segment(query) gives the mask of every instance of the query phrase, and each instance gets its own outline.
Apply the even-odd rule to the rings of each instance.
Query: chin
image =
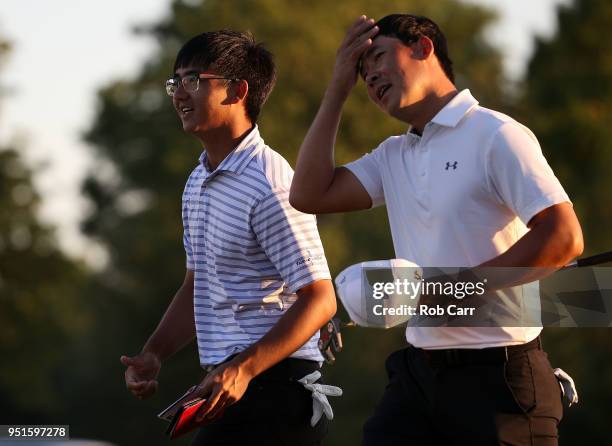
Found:
[[[393,117],[397,117],[398,108],[396,104],[392,103],[382,104],[383,103],[379,104],[379,108],[386,114]]]
[[[183,123],[183,131],[187,133],[192,133],[196,130],[195,129],[192,125]]]
[[[182,124],[184,132],[192,134],[201,132],[204,128],[205,126],[195,123],[192,121],[183,121]]]
[[[385,104],[379,101],[374,101],[375,105],[382,111],[387,114],[389,113],[388,106]]]

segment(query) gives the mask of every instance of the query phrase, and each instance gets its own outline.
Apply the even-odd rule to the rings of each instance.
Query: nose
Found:
[[[188,94],[185,89],[182,83],[183,82],[179,82],[177,87],[174,93],[173,98],[175,99],[179,99],[183,98],[188,97]]]
[[[376,82],[379,78],[378,72],[374,71],[375,72],[368,73],[366,77],[365,81],[369,89],[370,88],[374,88]]]

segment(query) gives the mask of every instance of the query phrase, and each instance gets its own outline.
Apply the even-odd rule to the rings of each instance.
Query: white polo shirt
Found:
[[[374,206],[386,204],[396,256],[429,267],[473,267],[503,253],[528,231],[526,225],[532,217],[544,209],[569,199],[547,162],[535,137],[529,129],[504,114],[480,106],[467,89],[459,93],[426,125],[422,137],[412,133],[387,138],[374,150],[346,166],[360,181],[371,197]],[[420,348],[481,348],[525,343],[536,337],[542,329],[531,327],[408,327],[406,333],[408,342]]]

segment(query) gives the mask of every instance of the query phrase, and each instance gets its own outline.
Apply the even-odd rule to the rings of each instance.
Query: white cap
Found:
[[[415,305],[419,296],[410,296],[398,294],[390,294],[386,293],[384,298],[378,299],[373,298],[373,285],[372,280],[367,274],[373,270],[377,273],[381,273],[387,277],[386,282],[397,280],[420,281],[422,276],[422,269],[414,263],[404,259],[392,259],[387,260],[370,261],[352,265],[342,271],[335,279],[336,291],[351,320],[360,326],[369,327],[388,328],[402,324],[411,317],[407,314],[389,314],[384,308],[392,308],[397,309],[403,306]]]

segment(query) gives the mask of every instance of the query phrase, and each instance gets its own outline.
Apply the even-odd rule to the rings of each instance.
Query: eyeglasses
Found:
[[[235,81],[238,79],[232,79],[207,73],[189,73],[182,77],[182,78],[177,75],[169,79],[165,82],[165,86],[167,94],[172,97],[174,95],[181,84],[185,90],[187,92],[191,93],[197,91],[199,87],[200,79],[221,79]]]

